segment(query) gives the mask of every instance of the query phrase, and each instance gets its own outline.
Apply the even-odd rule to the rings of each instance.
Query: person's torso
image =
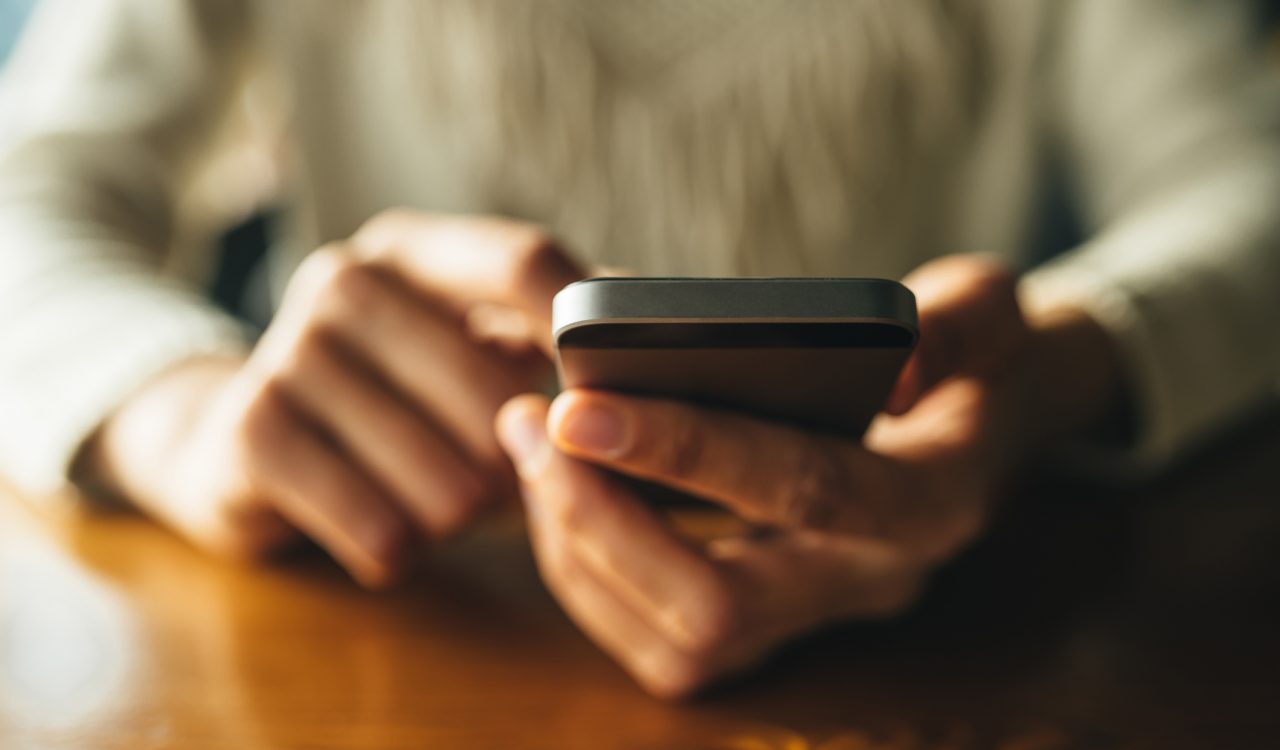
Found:
[[[654,275],[900,275],[930,257],[950,252],[985,251],[1016,258],[1031,202],[1035,153],[1031,71],[1039,4],[998,0],[718,1],[478,0],[387,0],[325,4],[323,12],[305,0],[273,0],[261,4],[263,41],[291,97],[291,133],[298,158],[290,238],[277,277],[282,279],[304,253],[325,241],[345,237],[378,210],[401,205],[436,212],[496,213],[544,223],[584,260]]]

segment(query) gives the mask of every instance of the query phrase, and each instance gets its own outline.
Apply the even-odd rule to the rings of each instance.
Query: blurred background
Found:
[[[7,58],[21,31],[24,22],[36,0],[0,0],[0,62]]]
[[[278,211],[269,203],[277,188],[276,153],[264,153],[261,141],[248,138],[251,128],[261,129],[261,114],[254,111],[263,106],[258,87],[251,84],[240,112],[241,122],[230,125],[230,137],[245,136],[239,148],[219,144],[220,161],[207,165],[187,199],[182,214],[191,225],[186,231],[194,241],[215,243],[219,249],[217,266],[209,276],[209,295],[219,305],[259,330],[265,327],[271,315],[271,304],[264,274],[255,274],[270,245],[272,222]],[[25,24],[40,0],[0,0],[0,72],[20,41]]]
[[[254,273],[271,242],[273,219],[279,211],[270,202],[279,173],[271,153],[262,153],[261,147],[246,143],[244,150],[230,149],[222,165],[214,165],[193,198],[195,234],[204,234],[220,248],[218,267],[210,276],[209,293],[218,304],[260,330],[270,318],[271,306],[266,288],[260,288],[263,275]],[[1081,227],[1066,184],[1050,184],[1045,191],[1045,201],[1037,228],[1039,236],[1032,238],[1036,256],[1045,259],[1074,246],[1081,238]],[[19,41],[24,23],[39,0],[0,0],[0,70]],[[1280,67],[1280,40],[1276,40],[1276,28],[1280,23],[1280,0],[1242,0],[1252,5],[1260,43],[1271,49],[1276,65]],[[264,106],[262,101],[245,101],[245,120],[255,119],[255,110]],[[1216,2],[1220,0],[1185,0],[1189,2]],[[247,188],[246,179],[258,182]]]

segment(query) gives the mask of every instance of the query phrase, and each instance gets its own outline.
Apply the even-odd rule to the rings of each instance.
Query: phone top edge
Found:
[[[705,278],[601,277],[576,282],[565,287],[554,297],[552,327],[556,339],[571,330],[595,324],[712,323],[849,323],[870,322],[897,325],[918,333],[915,297],[904,285],[889,279],[797,277]]]

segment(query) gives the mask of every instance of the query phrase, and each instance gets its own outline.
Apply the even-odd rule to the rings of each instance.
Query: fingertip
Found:
[[[349,568],[353,576],[362,587],[375,591],[388,589],[403,581],[410,567],[419,537],[407,523],[384,523],[376,526],[372,525],[358,531],[357,541],[363,558]]]
[[[524,394],[511,399],[501,407],[495,419],[495,426],[499,441],[512,459],[521,478],[527,481],[540,473],[550,453],[551,446],[547,434],[547,417],[548,403],[546,397],[536,394]]]
[[[582,398],[583,390],[576,388],[569,388],[560,392],[549,404],[547,422],[549,431],[554,435],[556,425],[562,421],[566,411]]]
[[[548,433],[551,438],[560,447],[564,447],[562,436],[569,417],[573,412],[584,407],[583,406],[591,400],[591,392],[585,389],[577,388],[571,388],[563,391],[550,402],[546,420]]]
[[[403,582],[406,577],[402,569],[381,568],[373,570],[362,570],[351,574],[361,588],[373,592],[383,592],[391,590]]]
[[[631,411],[624,403],[608,394],[584,390],[566,391],[552,403],[547,419],[548,433],[557,447],[571,455],[608,460],[617,459],[626,453],[632,441],[633,421]]]
[[[507,400],[498,410],[494,419],[495,430],[500,439],[509,430],[513,429],[515,425],[527,419],[532,418],[546,419],[545,415],[550,402],[546,397],[535,393],[523,393],[515,396]]]

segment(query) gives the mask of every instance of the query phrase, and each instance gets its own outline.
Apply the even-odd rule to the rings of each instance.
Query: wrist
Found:
[[[1111,336],[1090,316],[1078,308],[1063,306],[1028,315],[1029,341],[1024,353],[1027,382],[1024,428],[1037,452],[1048,450],[1065,442],[1078,440],[1120,444],[1130,439],[1133,431],[1132,404],[1126,389],[1120,360]]]
[[[209,357],[183,361],[154,376],[117,407],[86,442],[73,466],[72,477],[78,484],[94,491],[146,507],[153,505],[171,494],[173,478],[168,475],[177,462],[176,458],[188,443],[206,408],[241,367],[243,360],[235,357]]]

